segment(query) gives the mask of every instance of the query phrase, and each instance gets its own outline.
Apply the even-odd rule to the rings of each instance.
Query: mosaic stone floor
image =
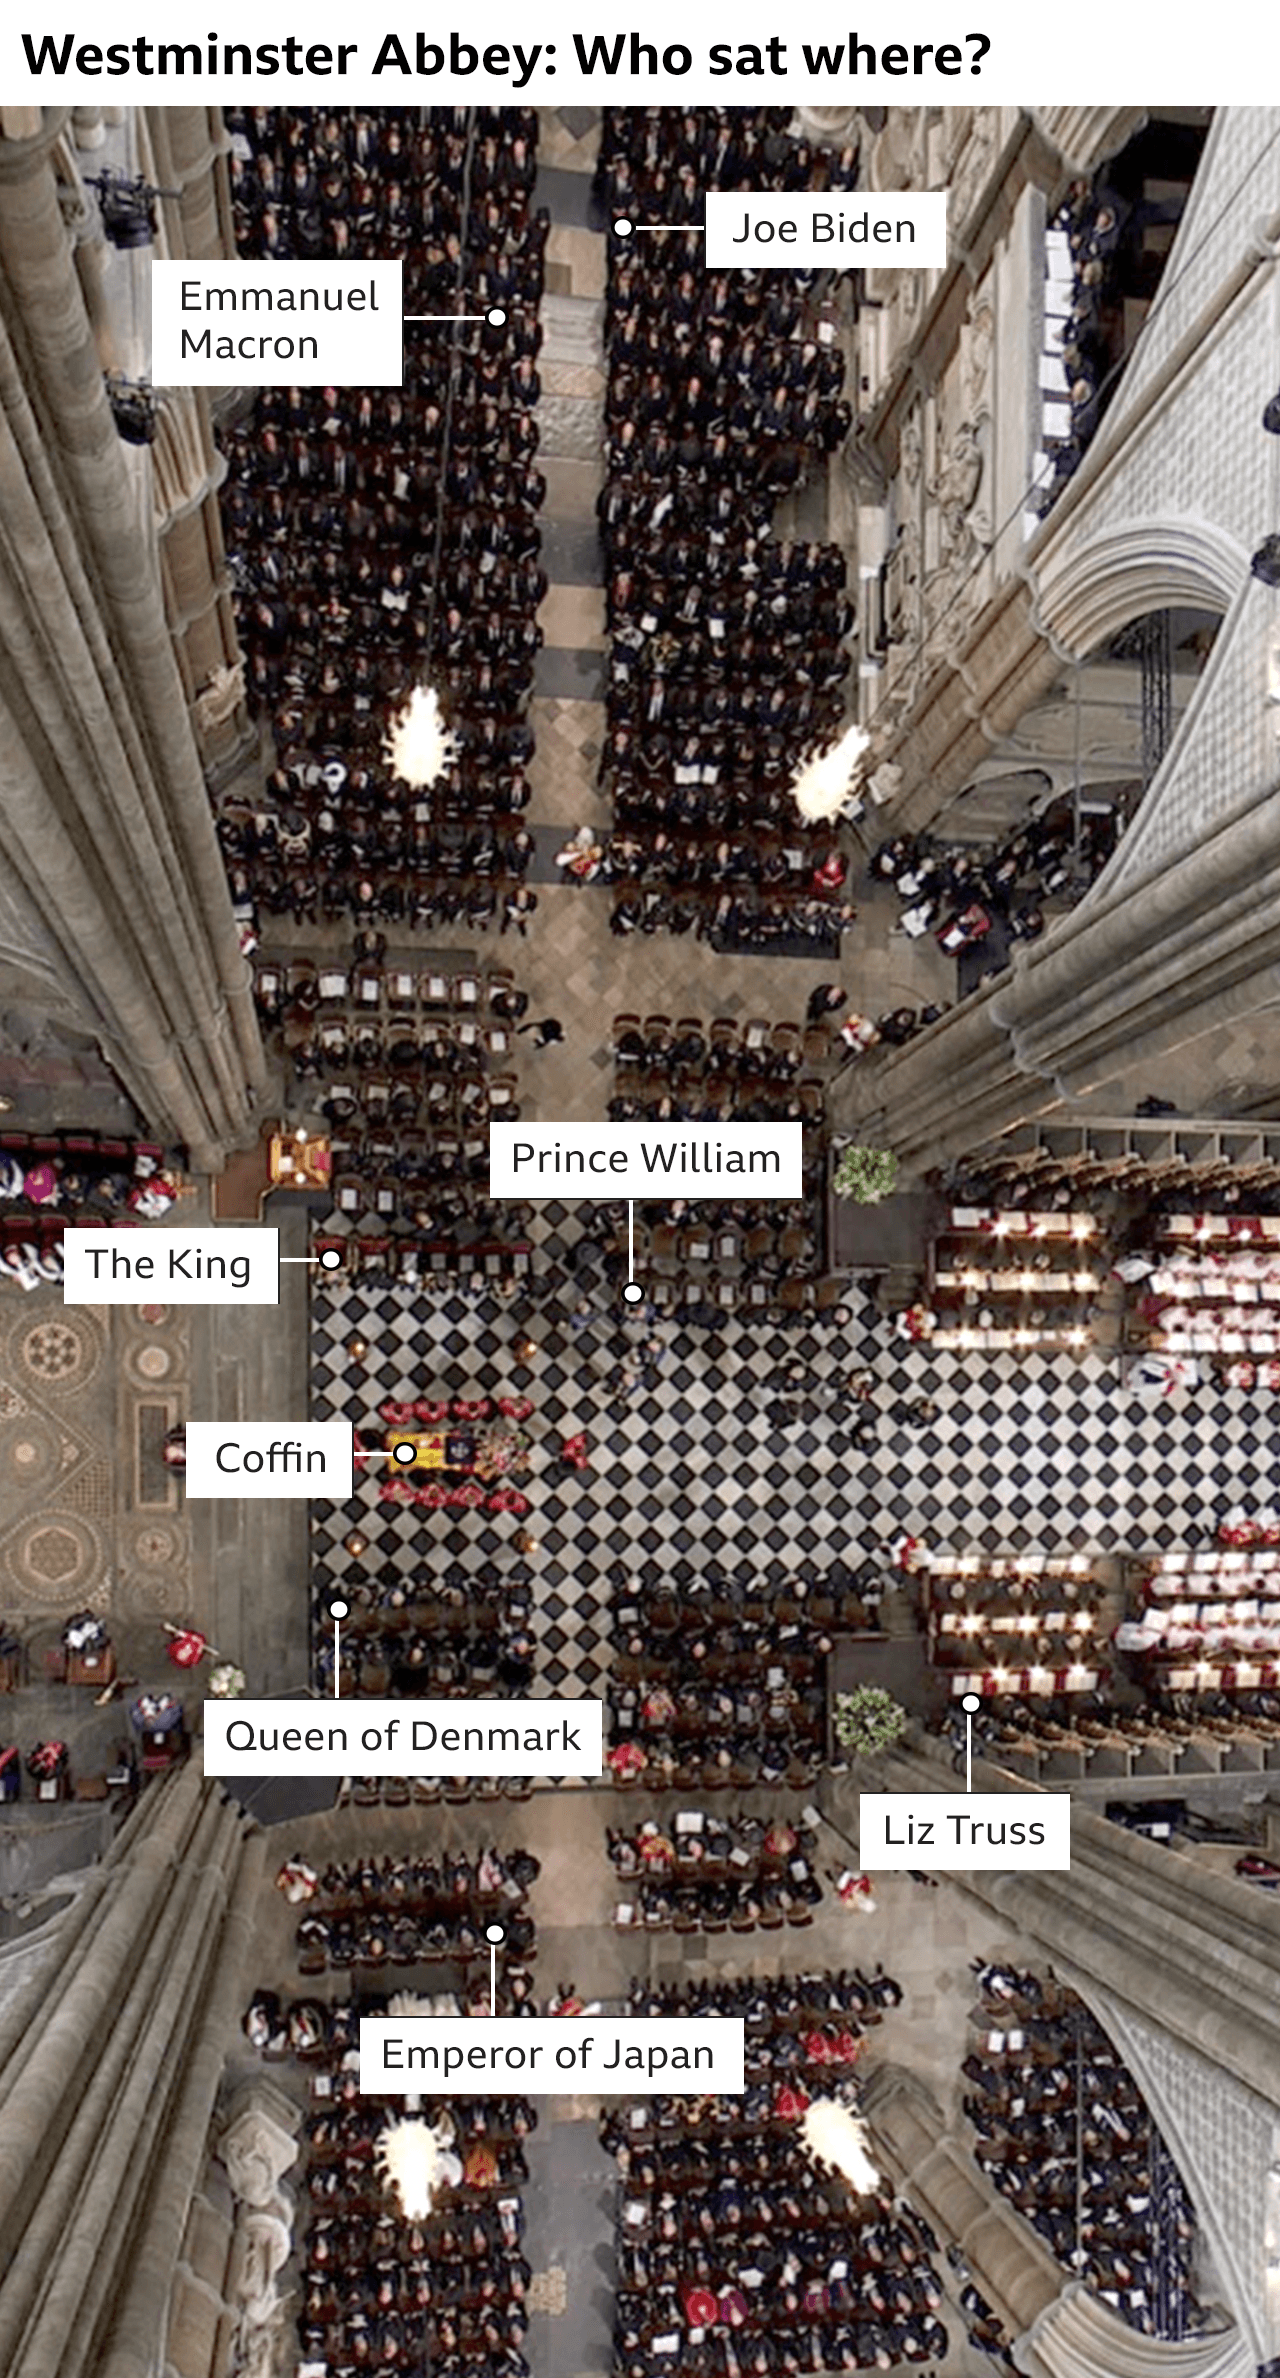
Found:
[[[35,1617],[87,1605],[118,1614],[178,1614],[188,1605],[191,1588],[190,1533],[177,1482],[159,1458],[164,1431],[186,1415],[190,1356],[189,1315],[173,1307],[64,1307],[60,1287],[24,1293],[8,1288],[0,1299],[0,1599],[9,1611]]]
[[[712,1330],[627,1318],[598,1272],[564,1264],[575,1230],[562,1208],[542,1207],[532,1293],[515,1302],[369,1286],[312,1291],[312,1415],[369,1424],[385,1397],[527,1393],[535,1402],[529,1520],[471,1512],[422,1514],[379,1504],[371,1471],[352,1506],[313,1507],[313,1578],[329,1588],[349,1565],[341,1543],[356,1517],[372,1545],[366,1563],[528,1577],[534,1592],[538,1690],[597,1689],[608,1664],[613,1587],[629,1576],[693,1578],[711,1571],[785,1575],[859,1565],[906,1526],[940,1550],[1135,1551],[1201,1539],[1230,1503],[1268,1501],[1275,1472],[1276,1424],[1237,1393],[1205,1389],[1153,1408],[1126,1384],[1112,1355],[981,1359],[906,1345],[871,1305],[853,1301],[850,1321],[781,1329],[733,1319]],[[877,1436],[865,1452],[852,1446],[844,1382],[852,1366],[875,1371]],[[783,1421],[776,1398],[779,1368],[799,1359],[812,1381],[804,1420]],[[591,1469],[569,1473],[557,1462],[561,1437],[580,1429],[589,1437]],[[926,1399],[939,1407],[929,1426],[913,1425],[904,1409]],[[357,1334],[378,1351],[357,1369],[344,1349]],[[522,1525],[538,1539],[539,1553],[525,1562],[513,1542]],[[540,1351],[523,1367],[512,1350],[528,1333]],[[592,1311],[574,1314],[585,1283]]]

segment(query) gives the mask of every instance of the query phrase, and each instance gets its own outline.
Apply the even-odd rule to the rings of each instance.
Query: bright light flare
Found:
[[[435,2196],[443,2187],[456,2185],[461,2177],[460,2159],[445,2146],[439,2133],[428,2122],[418,2118],[400,2118],[388,2125],[377,2141],[377,2158],[380,2175],[394,2187],[406,2220],[423,2220],[430,2213]]]
[[[397,778],[416,790],[428,788],[458,762],[460,747],[457,738],[445,724],[438,696],[433,687],[418,685],[413,688],[406,705],[392,721],[384,742],[384,757]]]
[[[855,774],[872,738],[855,722],[850,725],[835,745],[807,760],[792,784],[791,794],[802,818],[811,823],[828,822],[839,815],[849,795]]]
[[[833,2099],[817,2098],[809,2105],[802,2120],[800,2134],[807,2152],[815,2161],[839,2171],[858,2195],[872,2194],[878,2186],[880,2175],[868,2152],[869,2136],[866,2124],[846,2107]]]

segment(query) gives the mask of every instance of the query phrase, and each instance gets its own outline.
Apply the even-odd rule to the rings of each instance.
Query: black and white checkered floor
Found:
[[[870,1305],[856,1308],[853,1323],[781,1330],[733,1319],[714,1331],[624,1319],[616,1293],[595,1279],[590,1317],[573,1314],[580,1289],[553,1259],[518,1302],[452,1292],[315,1284],[312,1312],[312,1418],[348,1417],[377,1439],[376,1407],[386,1398],[526,1392],[535,1402],[529,1520],[469,1511],[426,1514],[378,1503],[379,1468],[366,1471],[353,1506],[313,1505],[313,1583],[325,1590],[350,1570],[342,1541],[357,1519],[370,1544],[365,1570],[527,1576],[535,1595],[536,1691],[597,1690],[608,1667],[613,1588],[628,1576],[821,1572],[880,1553],[902,1526],[951,1551],[1134,1551],[1202,1540],[1228,1506],[1272,1499],[1277,1429],[1265,1405],[1206,1387],[1153,1406],[1125,1384],[1111,1356],[975,1357],[905,1345]],[[866,1363],[876,1372],[877,1437],[868,1451],[852,1447],[844,1383],[851,1368]],[[782,1425],[776,1394],[780,1366],[804,1362],[813,1385],[806,1420]],[[571,1474],[557,1462],[561,1437],[580,1429],[589,1436],[591,1468]],[[926,1398],[939,1408],[929,1426],[905,1425],[898,1407]],[[643,1364],[640,1343],[653,1330],[662,1339],[657,1359]],[[527,1334],[540,1351],[522,1368],[512,1349]],[[514,1546],[523,1525],[540,1545],[528,1560]],[[345,1350],[357,1335],[374,1349],[361,1366]]]

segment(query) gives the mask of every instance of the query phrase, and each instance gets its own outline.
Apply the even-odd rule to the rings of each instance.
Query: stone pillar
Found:
[[[1060,2266],[1037,2234],[1003,2198],[980,2169],[965,2143],[943,2134],[941,2110],[914,2076],[890,2064],[876,2067],[861,2100],[877,2160],[941,2236],[961,2249],[975,2282],[1013,2340],[1013,2361],[1030,2378],[1253,2378],[1256,2358],[1241,2331],[1233,2326],[1181,2343],[1150,2339],[1133,2330]]]
[[[292,2249],[295,2204],[282,2179],[297,2159],[298,2108],[265,2078],[237,2093],[217,2149],[237,2201],[227,2291],[233,2338],[233,2368],[246,2375],[275,2368],[286,2308],[276,2283]]]
[[[245,702],[243,664],[235,624],[217,495],[226,467],[213,438],[213,408],[228,392],[173,388],[160,395],[158,436],[152,451],[154,503],[166,613],[207,781],[219,790],[243,772],[253,793],[263,782],[260,742]],[[236,256],[227,165],[228,138],[220,109],[164,107],[139,111],[138,136],[147,171],[161,191],[159,253],[173,259]]]
[[[182,682],[168,634],[150,539],[139,531],[136,480],[113,423],[59,202],[51,151],[60,128],[55,120],[34,141],[0,143],[0,511],[0,709],[6,714],[4,871],[11,900],[30,915],[33,942],[53,944],[62,996],[101,1043],[153,1127],[186,1143],[196,1165],[213,1170],[256,1133],[255,1096],[266,1076],[260,1040]]]
[[[1111,1823],[1077,1798],[1073,1804],[1071,1866],[1066,1872],[965,1871],[950,1878],[1050,1955],[1058,1972],[1085,1991],[1097,1985],[1190,2050],[1280,2107],[1280,1909],[1265,1892],[1171,1852]],[[858,1790],[955,1793],[956,1781],[942,1761],[913,1750],[900,1750],[864,1764],[860,1779],[829,1781],[822,1794],[843,1828],[857,1836]],[[1039,1796],[1040,1787],[975,1761],[976,1788]]]
[[[875,2068],[860,2105],[874,2141],[874,2159],[887,2167],[895,2182],[945,2241],[956,2244],[966,2257],[976,2283],[1009,2333],[1016,2337],[1031,2327],[1061,2294],[1065,2276],[1052,2254],[1026,2222],[1002,2199],[963,2145],[944,2134],[944,2116],[922,2083],[901,2068],[886,2063]]]
[[[93,106],[75,106],[72,111],[72,131],[76,150],[89,152],[96,151],[105,145],[106,133],[101,107]]]
[[[52,1943],[45,1964],[9,2010],[0,2038],[0,2105],[9,2152],[0,2175],[0,2363],[31,2378],[97,2378],[108,2370],[153,2374],[159,2366],[169,2288],[198,2179],[227,2042],[233,2035],[266,1839],[193,1765],[148,1790],[115,1855]],[[127,2337],[128,2353],[116,2360],[102,2341],[110,2320],[109,2340]]]
[[[1221,1024],[1254,1014],[1280,995],[1275,919],[1280,910],[1280,860],[1276,847],[1273,794],[1267,795],[1131,894],[1124,884],[1108,895],[1105,880],[1037,944],[1016,948],[1010,972],[991,988],[973,995],[903,1050],[847,1075],[833,1102],[839,1127],[896,1150],[905,1165],[920,1172],[982,1147],[1001,1134],[1096,1091],[1135,1066],[1156,1060]]]

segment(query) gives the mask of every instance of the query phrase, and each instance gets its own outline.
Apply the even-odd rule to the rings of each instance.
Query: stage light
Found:
[[[393,719],[384,741],[384,756],[393,774],[413,789],[427,789],[456,764],[461,752],[457,739],[445,723],[438,696],[431,686],[415,685],[404,708]]]
[[[801,2126],[801,2137],[807,2152],[815,2161],[839,2172],[858,2195],[870,2195],[877,2189],[880,2175],[868,2152],[869,2136],[866,2124],[836,2100],[817,2098],[806,2109]]]
[[[839,815],[849,797],[854,774],[870,743],[870,736],[855,723],[850,725],[835,745],[807,760],[792,783],[791,794],[802,817],[809,823],[829,822]]]
[[[395,2189],[405,2220],[423,2220],[430,2214],[436,2195],[443,2186],[456,2185],[462,2174],[458,2157],[447,2150],[435,2128],[420,2118],[399,2118],[383,2131],[376,2146],[379,2173]]]

